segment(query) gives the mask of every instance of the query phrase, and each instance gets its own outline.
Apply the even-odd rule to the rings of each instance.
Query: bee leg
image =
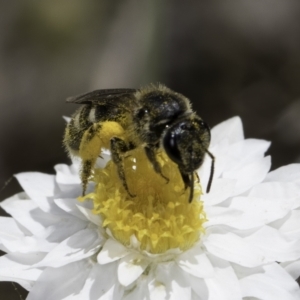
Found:
[[[180,173],[184,183],[185,189],[185,191],[188,187],[190,188],[189,203],[191,203],[193,199],[194,191],[194,172],[191,172],[191,174],[186,173],[179,169]]]
[[[197,180],[197,183],[200,183],[200,179],[198,174],[199,173],[195,172]]]
[[[82,140],[80,144],[79,151],[79,155],[82,159],[82,165],[80,175],[83,187],[82,196],[86,195],[85,194],[89,178],[91,174],[97,158],[101,150],[101,141],[98,135],[101,128],[101,124],[93,124],[83,135]]]
[[[190,178],[189,174],[183,172],[179,169],[184,185],[184,187],[185,191],[189,186],[190,188],[191,183],[190,182]]]
[[[91,172],[93,165],[92,160],[86,160],[82,161],[82,164],[80,176],[82,184],[82,198],[85,194],[88,182],[88,180],[91,174]]]
[[[149,161],[150,161],[156,173],[160,174],[160,176],[164,178],[166,181],[167,184],[169,182],[169,178],[168,178],[162,174],[161,166],[160,165],[156,158],[155,147],[151,146],[146,146],[145,148],[145,152]]]
[[[135,197],[136,195],[130,193],[126,180],[125,175],[123,163],[122,156],[121,154],[126,152],[130,150],[130,149],[122,139],[115,137],[110,140],[111,146],[111,153],[113,162],[116,164],[119,177],[121,180],[123,184],[123,186],[129,195],[131,197]]]

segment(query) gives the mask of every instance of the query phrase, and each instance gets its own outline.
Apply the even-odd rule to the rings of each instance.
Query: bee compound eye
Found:
[[[177,137],[175,133],[171,132],[167,132],[163,140],[163,145],[164,149],[171,160],[178,164],[180,164],[182,159],[181,160],[181,155],[179,150],[178,148]]]

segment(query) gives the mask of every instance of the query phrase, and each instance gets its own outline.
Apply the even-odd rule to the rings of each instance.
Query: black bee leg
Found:
[[[188,187],[190,188],[189,203],[191,203],[193,198],[194,192],[194,172],[191,172],[191,174],[186,173],[182,171],[179,169],[181,175],[184,183],[185,189],[185,191]]]
[[[195,172],[197,180],[197,183],[200,183],[200,179],[198,174],[199,173]]]
[[[184,183],[184,185],[185,191],[189,186],[190,188],[190,179],[189,174],[183,172],[179,169],[182,179]]]
[[[84,160],[82,163],[82,167],[80,177],[81,177],[82,185],[82,196],[85,196],[85,194],[88,182],[89,177],[90,177],[93,165],[93,162],[90,160]]]
[[[98,136],[98,134],[101,128],[100,124],[94,124],[87,129],[83,134],[79,148],[79,155],[82,159],[82,163],[80,175],[82,183],[82,196],[84,196],[86,191],[87,185],[97,158],[101,150],[101,142]]]
[[[150,147],[146,146],[148,147],[145,147],[145,152],[149,161],[150,161],[153,166],[154,169],[156,173],[161,174],[159,175],[165,179],[167,183],[169,182],[169,178],[168,178],[162,174],[161,166],[160,165],[156,158],[156,153],[155,148],[156,150],[155,146]]]
[[[111,153],[113,162],[116,164],[119,177],[121,180],[123,184],[123,186],[129,195],[131,197],[135,197],[136,195],[130,193],[126,180],[125,175],[123,162],[122,155],[120,154],[127,152],[129,149],[126,144],[122,139],[115,137],[110,140],[111,148]]]

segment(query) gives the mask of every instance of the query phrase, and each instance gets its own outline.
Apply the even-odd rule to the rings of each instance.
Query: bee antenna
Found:
[[[210,157],[212,161],[211,164],[210,174],[208,184],[207,186],[206,193],[209,193],[212,183],[214,173],[215,163],[215,158],[211,152],[210,152],[206,149],[205,151]]]
[[[191,172],[190,185],[190,192],[189,199],[189,203],[191,203],[193,199],[194,189],[194,172]]]

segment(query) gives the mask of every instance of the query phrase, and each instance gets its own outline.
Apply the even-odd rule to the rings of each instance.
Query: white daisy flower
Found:
[[[170,179],[169,183],[155,173],[141,150],[134,151],[124,160],[128,187],[137,196],[131,199],[123,188],[113,164],[109,161],[105,167],[96,169],[88,195],[76,200],[81,191],[78,165],[56,165],[56,176],[30,172],[15,175],[25,192],[16,195],[1,203],[1,207],[13,217],[0,217],[0,249],[8,253],[0,258],[0,280],[17,282],[29,291],[28,300],[95,299],[166,299],[235,300],[242,299],[285,300],[300,299],[300,290],[296,280],[300,275],[300,164],[292,164],[270,172],[271,162],[270,157],[264,155],[270,144],[264,140],[244,139],[241,121],[237,116],[213,128],[210,150],[216,158],[216,167],[210,194],[204,194],[210,171],[210,159],[206,160],[199,172],[200,183],[195,183],[195,191],[192,203],[188,203],[189,190],[185,190],[176,165],[161,153],[159,159],[165,176]],[[99,160],[103,167],[107,161]]]

